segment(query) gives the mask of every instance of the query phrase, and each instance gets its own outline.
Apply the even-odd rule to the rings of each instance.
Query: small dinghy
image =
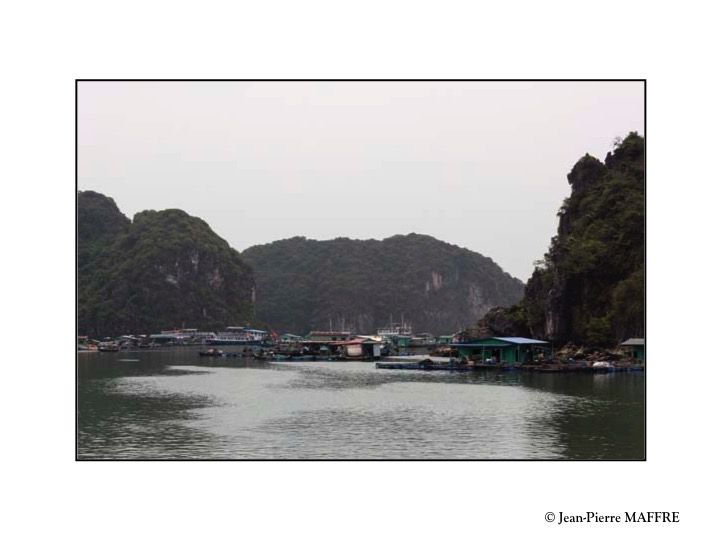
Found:
[[[224,355],[223,351],[218,349],[212,348],[211,348],[204,351],[200,351],[198,354],[203,357],[220,357]]]
[[[610,363],[606,361],[593,362],[592,366],[593,372],[598,373],[605,373],[615,371],[615,367]]]

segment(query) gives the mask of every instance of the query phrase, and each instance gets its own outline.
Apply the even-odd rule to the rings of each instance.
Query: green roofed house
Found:
[[[645,345],[644,338],[631,338],[621,343],[621,347],[628,348],[631,354],[632,358],[636,361],[641,362],[645,362]]]
[[[346,332],[320,331],[312,331],[305,337],[305,341],[314,342],[325,342],[340,341],[349,340],[351,336],[351,332]]]
[[[436,339],[436,344],[441,345],[447,345],[451,344],[454,340],[456,336],[455,334],[451,335],[446,335],[438,336]]]
[[[489,337],[469,343],[459,343],[450,345],[458,350],[459,358],[468,358],[472,357],[479,358],[484,362],[489,359],[493,363],[514,365],[532,361],[535,355],[541,352],[547,355],[552,352],[550,342],[521,337]]]

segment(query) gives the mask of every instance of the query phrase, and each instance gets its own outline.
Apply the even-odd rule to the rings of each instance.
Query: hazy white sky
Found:
[[[587,152],[602,160],[616,138],[634,130],[643,133],[643,88],[640,82],[293,82],[86,82],[78,84],[79,189],[98,191],[112,197],[128,217],[144,209],[180,208],[203,219],[236,249],[298,235],[314,238],[384,238],[395,234],[424,233],[489,256],[511,274],[525,281],[532,272],[533,261],[542,257],[557,226],[556,212],[569,192],[566,176],[575,162]]]

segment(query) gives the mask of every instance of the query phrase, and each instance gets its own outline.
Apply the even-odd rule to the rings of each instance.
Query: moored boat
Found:
[[[205,340],[207,344],[212,345],[262,345],[267,338],[267,332],[250,328],[229,326],[222,332],[217,333],[214,337],[209,338]]]
[[[105,341],[99,343],[97,348],[101,352],[120,352],[120,347],[118,343],[114,341]]]
[[[592,366],[593,372],[598,373],[605,373],[615,371],[615,368],[610,362],[604,361],[593,362]]]
[[[466,363],[453,361],[445,362],[440,362],[428,358],[415,362],[376,362],[376,368],[381,369],[421,370],[434,371],[469,371],[474,368]]]
[[[214,348],[210,348],[205,351],[200,351],[198,354],[203,357],[220,357],[224,356],[224,352],[222,350]]]

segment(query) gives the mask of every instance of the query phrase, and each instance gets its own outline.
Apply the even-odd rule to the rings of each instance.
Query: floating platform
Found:
[[[473,369],[473,367],[469,365],[453,364],[449,362],[376,362],[375,366],[379,369],[419,370],[430,371],[469,371]]]
[[[319,355],[287,355],[278,354],[274,355],[268,355],[261,357],[256,357],[259,359],[271,361],[293,362],[296,361],[306,362],[311,361],[360,361],[364,358],[347,358],[335,356]]]
[[[519,369],[536,373],[602,373],[625,372],[640,372],[644,371],[644,366],[608,366],[598,367],[582,365],[564,364],[549,364],[545,365],[534,366],[532,365],[518,366]]]
[[[376,362],[376,368],[383,369],[412,370],[420,370],[467,371],[476,370],[511,371],[520,370],[538,373],[597,373],[630,372],[644,371],[644,366],[614,366],[598,368],[587,366],[579,366],[563,364],[542,365],[538,366],[498,364],[461,364],[446,362],[430,361],[426,358],[418,362],[386,362]]]

